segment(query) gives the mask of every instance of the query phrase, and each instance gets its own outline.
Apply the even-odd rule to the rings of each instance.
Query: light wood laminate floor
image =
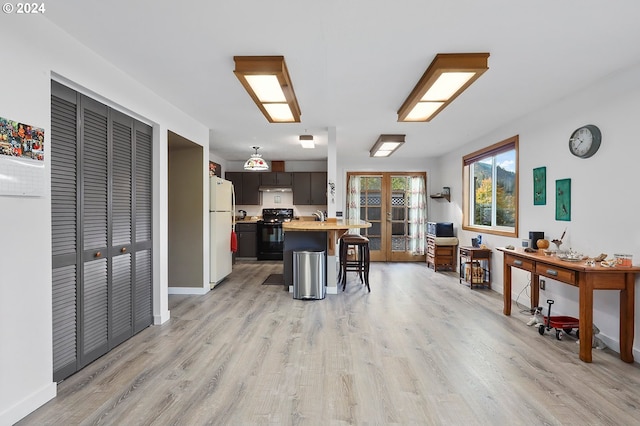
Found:
[[[372,263],[369,294],[351,272],[346,291],[317,301],[297,301],[280,286],[260,284],[271,273],[282,272],[279,263],[254,261],[239,263],[225,282],[204,296],[170,296],[171,319],[164,325],[150,327],[58,385],[58,396],[23,420],[19,425],[200,425],[204,424],[339,425],[363,424],[474,425],[630,425],[640,422],[640,370],[637,364],[625,364],[613,352],[595,350],[592,365],[578,360],[578,346],[572,338],[557,341],[553,332],[542,336],[525,324],[529,317],[515,309],[512,317],[503,316],[501,295],[486,289],[470,289],[453,273],[434,272],[422,264]]]

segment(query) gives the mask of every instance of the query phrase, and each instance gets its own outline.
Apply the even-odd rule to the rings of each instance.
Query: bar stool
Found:
[[[366,285],[368,291],[370,292],[369,280],[370,258],[369,239],[363,236],[355,234],[345,234],[340,238],[339,245],[339,257],[340,269],[338,279],[343,286],[343,292],[346,287],[346,276],[347,272],[358,272],[360,281]],[[349,260],[348,253],[350,247],[356,248],[357,259],[353,260]]]

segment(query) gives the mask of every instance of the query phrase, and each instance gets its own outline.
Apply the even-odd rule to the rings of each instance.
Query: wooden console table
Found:
[[[512,302],[511,295],[511,267],[531,272],[532,277],[531,308],[539,306],[539,276],[547,277],[579,288],[579,313],[580,359],[585,362],[592,362],[593,314],[593,290],[620,290],[620,359],[631,364],[634,360],[633,354],[635,286],[635,275],[640,272],[640,267],[617,267],[609,268],[598,265],[593,267],[586,266],[583,262],[570,262],[561,260],[554,256],[546,256],[542,253],[528,253],[520,248],[512,249],[498,248],[504,255],[503,273],[504,289],[504,306],[503,311],[504,315],[510,315]]]

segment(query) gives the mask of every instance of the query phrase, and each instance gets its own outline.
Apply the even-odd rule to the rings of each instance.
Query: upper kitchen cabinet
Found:
[[[261,185],[264,186],[292,186],[292,173],[282,172],[264,172],[260,173]]]
[[[295,172],[293,175],[293,205],[327,205],[327,172]]]
[[[241,205],[261,205],[259,188],[260,184],[260,174],[253,172],[225,172],[225,178],[233,183],[235,192],[236,204]]]

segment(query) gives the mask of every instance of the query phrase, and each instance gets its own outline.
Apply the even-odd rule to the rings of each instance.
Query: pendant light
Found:
[[[244,167],[245,170],[256,171],[262,171],[270,169],[267,163],[263,158],[262,160],[262,155],[257,152],[260,147],[253,146],[255,147],[251,147],[255,150],[255,153],[250,155],[252,156],[245,162]]]

